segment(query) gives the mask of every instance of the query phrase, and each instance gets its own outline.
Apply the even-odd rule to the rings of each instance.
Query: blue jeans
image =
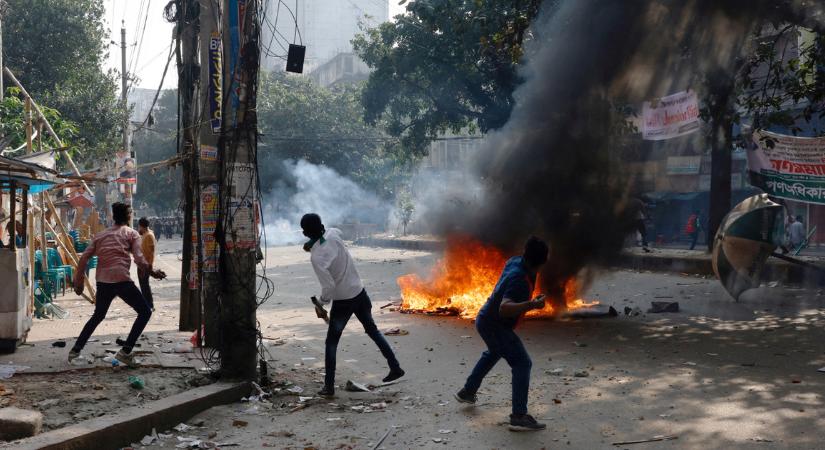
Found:
[[[482,354],[467,380],[463,389],[471,393],[477,392],[484,378],[500,359],[504,358],[511,368],[512,372],[512,414],[526,414],[529,385],[532,362],[523,344],[512,328],[499,324],[480,313],[476,320],[476,329],[488,348]]]
[[[337,346],[343,331],[350,317],[354,314],[361,323],[368,336],[375,342],[382,354],[386,359],[391,370],[401,368],[389,344],[377,327],[371,314],[371,303],[366,291],[362,290],[359,295],[351,299],[333,301],[330,313],[330,319],[325,346],[325,386],[334,388]]]

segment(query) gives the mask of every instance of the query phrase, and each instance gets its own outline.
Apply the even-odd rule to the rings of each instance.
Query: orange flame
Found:
[[[415,274],[403,275],[397,279],[402,298],[402,311],[449,315],[456,314],[463,318],[471,319],[475,317],[494,289],[507,259],[502,252],[495,248],[465,237],[453,237],[448,240],[444,256],[432,267],[430,275],[425,279]],[[564,300],[568,310],[595,305],[599,302],[587,302],[577,297],[577,284],[574,277],[565,281]],[[526,317],[553,317],[556,312],[549,298],[544,309],[528,311]],[[534,292],[542,292],[538,282]]]

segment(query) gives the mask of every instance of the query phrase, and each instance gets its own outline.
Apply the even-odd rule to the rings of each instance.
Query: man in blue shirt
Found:
[[[484,378],[500,359],[504,358],[512,370],[512,411],[509,428],[512,431],[532,431],[545,429],[546,425],[538,422],[527,413],[527,400],[532,362],[523,344],[514,331],[515,326],[522,315],[531,309],[542,309],[545,305],[544,295],[540,295],[531,300],[537,274],[541,266],[547,261],[549,249],[546,243],[535,237],[530,237],[526,242],[523,255],[510,258],[506,264],[492,294],[480,311],[476,319],[476,329],[488,348],[482,354],[462,389],[454,396],[460,402],[474,404],[477,399],[476,393]]]

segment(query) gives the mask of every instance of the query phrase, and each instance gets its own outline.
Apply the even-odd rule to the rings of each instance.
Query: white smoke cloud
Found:
[[[372,193],[367,191],[351,180],[324,165],[315,165],[304,160],[287,160],[282,162],[284,178],[273,190],[264,195],[263,215],[265,222],[266,242],[268,246],[275,246],[297,244],[305,241],[300,226],[300,218],[305,214],[311,212],[319,214],[327,228],[352,223],[371,223],[383,229],[390,206]]]

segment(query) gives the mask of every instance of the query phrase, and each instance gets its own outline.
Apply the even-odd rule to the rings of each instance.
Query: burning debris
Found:
[[[448,316],[455,315],[467,319],[473,319],[493,291],[506,261],[505,255],[493,246],[486,246],[474,239],[464,236],[453,236],[448,241],[444,255],[433,267],[428,277],[424,278],[416,274],[409,274],[399,277],[397,281],[401,291],[402,301],[401,312]],[[531,311],[525,315],[529,318],[552,318],[562,311],[576,310],[596,306],[598,302],[589,302],[578,298],[578,284],[575,278],[570,278],[565,281],[562,297],[549,300],[544,309]],[[541,277],[536,285],[536,293],[542,292]]]

